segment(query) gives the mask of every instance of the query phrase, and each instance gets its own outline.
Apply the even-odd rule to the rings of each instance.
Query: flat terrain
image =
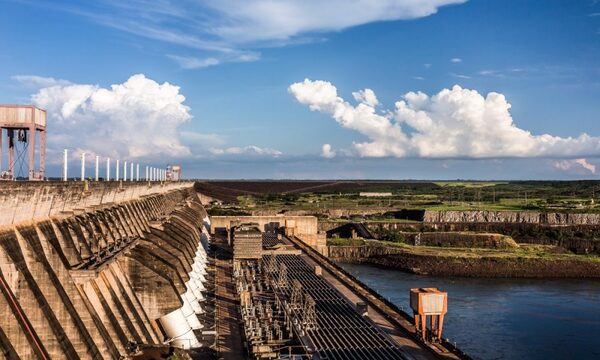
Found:
[[[347,212],[358,213],[366,211],[378,214],[380,219],[393,217],[389,213],[402,209],[443,210],[535,211],[550,212],[600,212],[599,200],[600,181],[524,181],[506,182],[484,181],[379,181],[372,180],[332,181],[295,181],[255,180],[249,181],[200,181],[195,185],[198,191],[226,203],[228,207],[235,207],[237,211],[253,212],[262,211],[300,211],[324,214],[331,210],[343,210]],[[360,196],[360,192],[370,192],[389,193],[390,195],[379,197]]]

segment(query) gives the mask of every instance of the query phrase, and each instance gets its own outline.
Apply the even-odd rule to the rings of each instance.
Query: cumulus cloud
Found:
[[[209,150],[212,154],[217,155],[257,155],[277,157],[281,156],[283,153],[278,150],[270,148],[263,148],[252,145],[248,145],[250,146],[240,147],[216,148],[210,148]]]
[[[357,92],[353,92],[352,94],[355,100],[362,103],[372,107],[378,106],[379,102],[374,92],[370,89],[365,89]]]
[[[77,84],[56,84],[41,89],[32,95],[32,102],[39,107],[46,109],[49,117],[48,128],[50,133],[49,146],[58,149],[63,147],[121,158],[139,158],[159,156],[169,156],[173,157],[189,155],[191,150],[180,142],[178,127],[191,119],[190,109],[184,103],[185,98],[180,92],[179,87],[166,82],[161,84],[138,73],[123,83],[104,88],[97,85]]]
[[[596,165],[589,162],[584,157],[579,159],[565,160],[561,160],[554,162],[555,168],[565,171],[571,170],[573,168],[579,168],[588,171],[593,174],[597,173],[596,172]]]
[[[600,155],[600,137],[593,137],[584,133],[577,137],[560,137],[547,134],[535,135],[516,126],[509,111],[511,106],[502,94],[494,92],[483,95],[474,90],[465,89],[457,85],[430,96],[422,92],[408,92],[396,103],[393,111],[377,111],[374,105],[363,97],[357,96],[358,105],[353,105],[338,96],[336,86],[326,81],[307,80],[292,84],[288,90],[301,104],[306,105],[312,110],[328,114],[343,127],[354,130],[369,140],[364,142],[354,142],[351,147],[354,154],[366,157],[387,157],[467,158],[528,157],[555,157],[564,158]],[[367,94],[367,88],[362,93]]]
[[[336,156],[336,153],[332,148],[330,144],[323,144],[322,149],[321,156],[328,159],[333,158]]]
[[[62,162],[61,152],[63,148],[70,149],[72,158],[77,158],[81,152],[116,159],[125,159],[143,161],[165,159],[199,158],[209,155],[248,155],[276,157],[283,154],[278,150],[254,146],[238,147],[224,147],[226,140],[220,135],[180,129],[192,119],[191,109],[184,104],[185,99],[178,86],[165,82],[161,84],[141,74],[135,74],[121,84],[115,84],[105,88],[98,85],[84,84],[75,84],[65,80],[31,75],[12,77],[26,86],[35,86],[35,92],[31,97],[31,102],[37,106],[46,110],[48,115],[48,142],[49,162],[58,163]]]

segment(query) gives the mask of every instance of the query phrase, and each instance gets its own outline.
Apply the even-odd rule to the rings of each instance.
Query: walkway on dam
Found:
[[[217,330],[217,352],[222,359],[227,360],[234,360],[246,358],[242,340],[242,333],[240,328],[241,318],[238,308],[237,303],[236,289],[233,280],[233,266],[231,258],[231,253],[227,251],[228,246],[222,243],[214,244],[216,251],[216,308]]]

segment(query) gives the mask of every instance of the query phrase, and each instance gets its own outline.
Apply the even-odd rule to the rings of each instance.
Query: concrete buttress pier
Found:
[[[207,215],[190,183],[148,184],[91,183],[87,186],[81,183],[0,183],[0,359],[115,359],[128,353],[127,347],[130,342],[141,344],[170,344],[185,348],[201,346],[193,331],[204,327],[195,315],[202,312],[204,268],[207,254],[200,240]]]

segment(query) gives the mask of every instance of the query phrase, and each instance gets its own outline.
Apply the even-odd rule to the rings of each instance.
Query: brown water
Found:
[[[448,313],[444,325],[444,334],[462,350],[476,359],[600,359],[600,281],[592,280],[502,279],[483,279],[436,277],[408,274],[400,271],[383,269],[368,265],[341,264],[343,268],[403,309],[409,311],[409,289],[416,287],[436,287],[449,293]]]

